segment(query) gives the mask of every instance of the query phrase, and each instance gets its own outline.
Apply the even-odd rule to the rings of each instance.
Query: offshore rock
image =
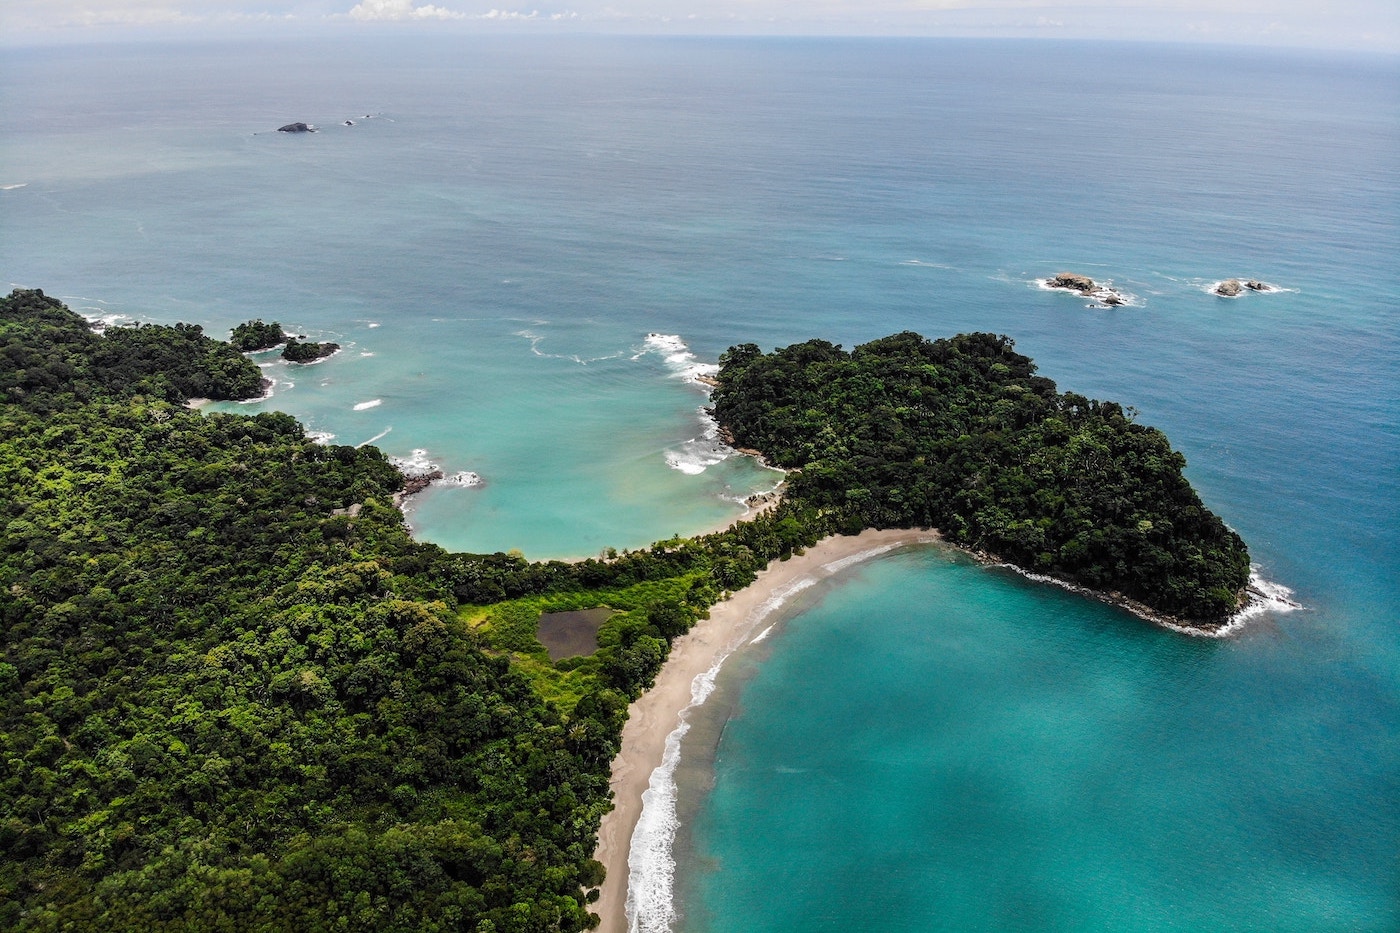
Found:
[[[1087,295],[1093,292],[1095,288],[1095,282],[1086,276],[1065,272],[1056,274],[1047,280],[1047,285],[1052,288],[1059,288],[1075,290]]]
[[[1109,286],[1100,284],[1087,276],[1066,272],[1061,272],[1043,281],[1048,288],[1072,291],[1089,298],[1095,299],[1102,304],[1094,307],[1115,307],[1129,304],[1129,297]]]
[[[1225,297],[1236,297],[1241,294],[1244,287],[1240,281],[1232,278],[1221,282],[1214,289],[1215,294]],[[1251,286],[1256,283],[1251,283]]]
[[[278,128],[278,132],[293,133],[315,132],[314,128],[303,122],[294,122],[282,126]]]

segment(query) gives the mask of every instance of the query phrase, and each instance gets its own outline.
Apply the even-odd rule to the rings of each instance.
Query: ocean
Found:
[[[307,368],[264,358],[272,396],[225,411],[287,410],[322,436],[481,480],[430,487],[408,513],[417,535],[458,551],[520,550],[530,558],[579,557],[723,525],[778,476],[718,444],[696,376],[740,341],[768,348],[819,336],[847,346],[908,328],[935,337],[975,329],[1007,334],[1063,389],[1120,402],[1172,438],[1205,502],[1246,538],[1261,577],[1288,589],[1302,610],[1259,613],[1229,639],[1199,639],[1155,628],[1110,607],[931,546],[884,554],[792,596],[767,639],[732,656],[683,747],[662,910],[634,918],[636,929],[697,933],[833,930],[1394,930],[1400,927],[1400,99],[1400,59],[1325,52],[1091,43],[865,39],[458,38],[359,34],[341,39],[10,48],[0,63],[0,273],[11,286],[39,287],[95,319],[199,323],[216,336],[255,316],[344,348]],[[1038,286],[1055,271],[1088,273],[1130,296],[1118,309]],[[1278,290],[1219,299],[1209,289],[1226,277],[1261,279]],[[293,120],[317,125],[316,134],[275,133]]]

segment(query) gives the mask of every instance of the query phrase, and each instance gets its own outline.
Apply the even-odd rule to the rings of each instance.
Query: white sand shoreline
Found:
[[[625,933],[630,928],[626,910],[629,876],[629,856],[633,832],[643,811],[642,797],[655,770],[662,764],[668,737],[679,726],[681,713],[692,705],[692,682],[706,673],[752,633],[748,630],[765,605],[803,579],[824,579],[869,556],[909,545],[942,541],[937,532],[930,530],[868,530],[856,536],[832,536],[786,561],[773,561],[751,585],[711,608],[709,616],[676,641],[652,688],[630,706],[619,753],[613,762],[611,784],[614,794],[614,809],[603,818],[595,857],[607,868],[607,879],[593,908],[601,917],[601,933]]]

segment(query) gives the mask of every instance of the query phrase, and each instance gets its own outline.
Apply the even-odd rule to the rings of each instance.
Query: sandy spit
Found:
[[[603,818],[595,857],[606,866],[607,878],[598,901],[590,907],[601,916],[600,933],[627,933],[630,924],[626,913],[629,852],[632,834],[642,811],[642,794],[647,789],[652,772],[662,763],[667,737],[678,726],[680,713],[691,703],[691,683],[748,634],[748,622],[775,593],[804,578],[826,578],[865,556],[908,545],[941,541],[935,530],[868,530],[856,536],[833,536],[789,560],[772,562],[751,585],[711,608],[710,618],[699,622],[685,635],[676,640],[653,688],[632,704],[622,735],[621,749],[612,766],[611,785],[614,795],[614,809]]]

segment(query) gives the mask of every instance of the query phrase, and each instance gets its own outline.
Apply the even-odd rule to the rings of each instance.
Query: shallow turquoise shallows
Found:
[[[675,931],[1388,931],[1400,930],[1400,61],[1394,57],[1222,47],[932,40],[475,38],[357,32],[342,39],[8,49],[0,59],[0,270],[4,283],[43,288],[94,318],[198,322],[215,334],[257,316],[344,349],[309,368],[266,359],[273,396],[229,411],[286,410],[335,443],[374,443],[391,456],[481,476],[480,485],[436,485],[410,505],[416,533],[452,549],[580,557],[718,526],[777,476],[717,446],[695,375],[739,341],[770,347],[818,336],[849,346],[899,330],[1005,332],[1064,389],[1119,401],[1173,439],[1205,501],[1246,538],[1263,579],[1290,588],[1305,610],[1259,615],[1234,638],[1210,641],[1158,630],[1095,602],[930,547],[884,556],[800,594],[768,639],[733,656],[683,748],[674,891]],[[1037,284],[1060,270],[1109,281],[1131,299],[1115,310]],[[1210,287],[1229,277],[1265,280],[1278,290],[1219,299]],[[320,127],[311,135],[274,132],[297,119]]]

